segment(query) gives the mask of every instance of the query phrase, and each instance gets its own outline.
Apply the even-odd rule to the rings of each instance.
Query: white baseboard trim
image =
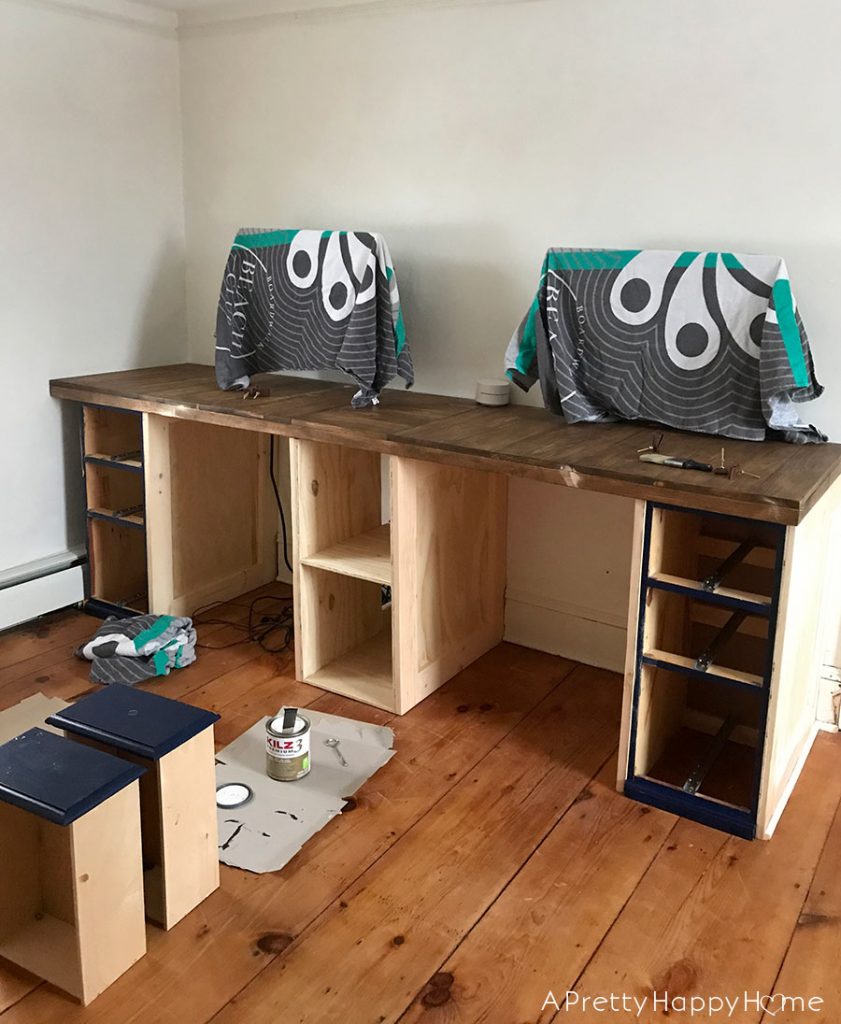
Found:
[[[624,619],[618,615],[524,592],[509,590],[506,595],[505,624],[505,640],[527,647],[562,656],[586,664],[618,672],[624,672],[627,627]]]
[[[82,602],[84,595],[84,584],[82,566],[77,565],[32,578],[25,578],[20,582],[3,587],[0,591],[0,630],[31,620],[49,612]]]
[[[816,716],[821,727],[831,731],[838,731],[839,709],[839,703],[841,703],[841,682],[838,677],[839,673],[837,667],[824,665],[819,685],[818,694]]]

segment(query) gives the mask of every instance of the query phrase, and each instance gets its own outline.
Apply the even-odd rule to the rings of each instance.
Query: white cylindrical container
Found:
[[[476,403],[493,406],[503,406],[508,404],[510,399],[510,385],[507,379],[486,378],[477,381],[476,392]]]
[[[268,777],[278,781],[295,781],[307,775],[311,769],[310,746],[310,720],[299,714],[296,708],[283,708],[280,713],[266,722],[266,770]]]

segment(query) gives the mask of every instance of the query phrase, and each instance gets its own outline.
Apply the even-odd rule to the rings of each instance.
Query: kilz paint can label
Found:
[[[283,708],[279,714],[266,722],[266,770],[268,777],[278,781],[295,781],[307,775],[311,768],[310,747],[310,721],[304,716],[299,714],[296,708]]]

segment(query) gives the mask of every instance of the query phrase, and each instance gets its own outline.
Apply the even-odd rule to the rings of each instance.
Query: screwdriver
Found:
[[[639,455],[639,460],[645,462],[676,468],[712,473],[713,469],[713,465],[691,459],[665,455],[655,452],[647,452]]]

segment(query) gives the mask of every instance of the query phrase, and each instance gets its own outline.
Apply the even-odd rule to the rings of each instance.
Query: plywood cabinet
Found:
[[[383,461],[378,453],[333,444],[292,439],[291,452],[295,561],[296,671],[300,680],[402,714],[502,639],[505,571],[506,479],[496,474],[459,469],[394,456]],[[383,471],[389,474],[389,501],[383,514]]]
[[[819,676],[821,607],[827,574],[826,554],[831,516],[840,496],[836,484],[797,528],[640,502],[636,518],[641,541],[635,555],[634,580],[639,589],[632,601],[625,692],[623,739],[619,764],[619,786],[627,795],[746,837],[771,837],[814,738],[816,697]]]

